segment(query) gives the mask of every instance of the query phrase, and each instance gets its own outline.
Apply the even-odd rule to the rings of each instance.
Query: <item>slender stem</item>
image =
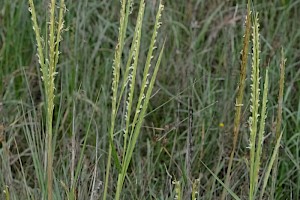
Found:
[[[276,128],[275,132],[276,140],[277,141],[280,136],[281,130],[282,117],[283,99],[284,86],[285,68],[286,58],[285,58],[283,49],[282,48],[281,55],[280,72],[279,91],[278,102],[277,115],[276,124]],[[272,178],[271,193],[272,194],[271,198],[274,199],[275,199],[275,190],[277,177],[278,159],[278,153],[275,158],[272,174]]]
[[[113,65],[113,76],[112,89],[113,93],[112,100],[112,109],[111,122],[109,134],[109,149],[106,168],[105,183],[104,189],[103,200],[106,200],[107,196],[108,185],[108,181],[110,172],[111,162],[113,144],[113,140],[115,127],[115,123],[117,114],[117,106],[118,90],[120,75],[120,69],[122,53],[124,42],[125,33],[127,25],[127,20],[128,16],[125,16],[126,6],[126,4],[127,0],[122,0],[121,2],[120,19],[120,26],[118,38],[118,43],[116,47],[115,54],[115,58]]]

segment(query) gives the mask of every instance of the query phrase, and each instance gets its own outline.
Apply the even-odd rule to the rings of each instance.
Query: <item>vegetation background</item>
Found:
[[[203,165],[201,161],[207,165],[222,181],[226,175],[227,164],[231,149],[236,92],[239,78],[240,60],[247,1],[199,0],[164,0],[165,7],[158,39],[158,47],[166,37],[166,43],[160,69],[145,119],[127,175],[122,193],[122,199],[173,199],[176,194],[174,180],[181,181],[184,193],[189,190],[186,172],[186,137],[190,126],[193,134],[192,143],[191,176],[200,181],[198,187],[199,199],[219,199],[223,188]],[[83,167],[79,178],[78,199],[100,198],[102,193],[108,145],[108,132],[110,123],[111,101],[112,64],[118,35],[120,2],[116,0],[107,1],[84,0],[80,1],[66,1],[65,28],[60,48],[61,53],[56,76],[56,91],[53,132],[56,136],[56,147],[54,153],[55,190],[64,198],[65,187],[70,185],[70,165],[72,158],[71,137],[74,132],[76,136],[76,151],[79,155],[84,136],[89,132]],[[35,135],[37,140],[43,141],[45,137],[44,129],[45,125],[43,109],[44,105],[43,88],[40,78],[41,74],[36,55],[36,43],[29,12],[27,0],[0,0],[0,157],[0,178],[1,192],[8,186],[12,199],[21,199],[24,195],[33,194],[33,199],[38,199],[40,193],[37,182],[28,135]],[[254,9],[259,12],[261,40],[261,69],[269,68],[269,84],[268,117],[266,123],[266,138],[264,142],[263,163],[271,157],[276,120],[281,50],[283,46],[287,61],[286,65],[285,90],[283,101],[283,130],[282,143],[279,153],[278,177],[276,183],[276,199],[300,199],[300,28],[300,1],[282,0],[265,1],[253,0]],[[248,168],[249,152],[247,148],[249,141],[249,130],[248,125],[250,97],[250,68],[248,70],[240,135],[232,170],[231,189],[243,199],[247,196],[249,187]],[[157,0],[147,0],[142,32],[141,59],[145,60],[158,4]],[[42,32],[46,30],[47,23],[48,0],[34,1]],[[132,39],[139,4],[137,0],[128,24],[127,36]],[[112,198],[116,185],[117,172],[115,168],[110,178],[108,198]],[[122,149],[118,139],[123,134],[116,134],[117,152],[122,156]],[[124,56],[128,54],[130,46],[129,38],[125,43]],[[189,113],[193,109],[192,127],[189,124]],[[141,83],[141,72],[137,74],[137,88]],[[97,188],[96,192],[91,186],[95,177]],[[43,152],[39,152],[38,158],[42,160]],[[2,192],[0,198],[4,199],[6,193]],[[122,123],[117,127],[121,131]]]

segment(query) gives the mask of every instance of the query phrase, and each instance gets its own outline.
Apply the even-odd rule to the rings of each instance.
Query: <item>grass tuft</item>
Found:
[[[123,83],[119,84],[120,80],[120,74],[122,54],[129,15],[132,11],[132,1],[121,1],[120,24],[118,42],[115,52],[115,57],[113,67],[113,76],[112,89],[113,93],[112,100],[112,110],[110,131],[109,138],[110,143],[106,171],[105,185],[103,199],[107,199],[108,181],[110,172],[111,158],[113,155],[118,171],[118,178],[115,199],[120,199],[121,193],[131,158],[139,135],[143,120],[145,116],[148,105],[162,57],[164,46],[161,50],[151,78],[149,83],[151,61],[153,57],[153,52],[155,48],[158,31],[161,25],[161,15],[164,7],[161,1],[156,16],[156,20],[153,28],[153,32],[143,72],[143,76],[136,106],[136,109],[132,117],[133,99],[135,92],[135,83],[137,76],[137,70],[139,58],[141,36],[145,4],[143,0],[141,0],[134,34],[131,48],[125,71],[125,77],[123,77]],[[117,155],[113,141],[114,141],[115,125],[117,118],[117,114],[119,110],[119,103],[123,97],[125,95],[126,101],[124,118],[125,120],[125,125],[123,133],[124,142],[122,151],[124,151],[120,160]],[[126,86],[128,89],[127,97],[124,93]]]
[[[247,66],[248,58],[248,53],[249,45],[251,30],[251,14],[250,1],[248,1],[247,8],[247,13],[245,21],[245,32],[243,38],[243,48],[241,54],[242,54],[240,72],[240,78],[238,86],[238,91],[236,99],[235,110],[234,124],[233,133],[233,144],[228,164],[227,172],[225,181],[225,185],[230,186],[230,181],[231,171],[233,160],[235,154],[237,143],[240,127],[241,118],[241,114],[243,105],[244,92],[246,79]],[[227,197],[226,196],[227,192],[225,188],[224,187],[221,198],[223,200]]]

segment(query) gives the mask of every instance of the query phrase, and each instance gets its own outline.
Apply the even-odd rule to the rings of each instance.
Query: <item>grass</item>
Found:
[[[56,74],[56,67],[58,62],[59,54],[59,46],[61,39],[61,33],[63,29],[63,15],[65,8],[64,0],[60,1],[60,7],[59,12],[58,21],[56,21],[55,14],[56,1],[52,0],[49,6],[49,15],[50,19],[49,24],[49,36],[48,45],[43,44],[42,38],[40,32],[40,26],[38,25],[36,13],[33,1],[31,0],[29,2],[29,12],[31,13],[33,25],[33,29],[36,35],[38,56],[39,62],[41,69],[42,74],[41,77],[44,85],[46,110],[46,140],[47,146],[45,151],[47,155],[46,165],[47,171],[47,193],[48,199],[53,199],[53,149],[52,151],[53,143],[53,119],[54,101],[55,93],[54,95],[55,86],[54,82]],[[45,191],[42,193],[45,194]],[[49,53],[49,55],[46,54]]]
[[[242,54],[240,72],[240,78],[238,87],[238,91],[236,101],[236,108],[234,120],[233,136],[233,140],[232,149],[230,154],[230,158],[228,164],[226,177],[225,182],[226,185],[229,185],[230,179],[231,171],[233,160],[235,154],[237,143],[240,128],[241,114],[242,110],[244,93],[246,76],[247,71],[248,51],[250,38],[251,30],[251,16],[250,5],[248,1],[247,8],[247,13],[245,21],[245,32],[244,36]],[[226,190],[224,187],[221,198],[225,200],[226,194]]]
[[[0,116],[0,172],[1,199],[175,199],[190,199],[190,195],[198,199],[229,199],[233,198],[248,199],[300,199],[299,152],[300,119],[298,94],[300,78],[299,63],[299,23],[296,19],[299,14],[300,1],[253,1],[251,24],[260,24],[260,30],[253,42],[242,37],[250,28],[244,28],[244,17],[247,13],[247,1],[232,2],[212,1],[209,5],[199,1],[187,1],[165,0],[162,15],[159,1],[136,1],[84,1],[66,3],[66,11],[62,19],[58,13],[65,11],[59,1],[50,8],[44,1],[34,1],[37,24],[35,29],[43,38],[37,48],[37,33],[32,30],[32,23],[27,0],[13,1],[4,0],[0,16],[0,58]],[[240,59],[240,52],[248,41],[255,53],[252,57],[258,63],[251,66],[245,49]],[[65,23],[60,44],[54,42],[62,23],[61,18]],[[247,66],[246,71],[240,71],[240,66]],[[255,12],[259,12],[259,22],[255,17]],[[155,28],[162,22],[157,34]],[[248,124],[247,120],[251,115],[252,123]],[[57,10],[50,14],[49,8]],[[159,50],[151,52],[156,45]]]

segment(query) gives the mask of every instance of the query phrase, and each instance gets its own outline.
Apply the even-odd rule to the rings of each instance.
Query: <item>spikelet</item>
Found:
[[[251,89],[251,100],[250,98],[251,103],[250,108],[251,116],[249,117],[250,139],[249,143],[250,153],[250,184],[249,199],[255,198],[256,184],[258,168],[256,170],[258,158],[256,157],[257,153],[257,149],[260,145],[256,143],[258,121],[259,117],[259,113],[258,112],[260,104],[259,98],[260,94],[260,71],[259,67],[260,57],[259,59],[260,54],[259,31],[258,14],[256,13],[254,21],[252,36],[253,47],[252,50],[252,65],[251,82],[252,80]]]
[[[259,65],[260,60],[259,57],[260,52],[259,33],[258,14],[256,14],[256,17],[254,21],[253,31],[252,35],[253,39],[253,46],[252,51],[253,49],[252,58],[252,66],[251,81],[252,81],[251,88],[251,100],[250,98],[251,103],[250,107],[251,117],[249,118],[250,136],[250,149],[254,145],[253,142],[255,143],[255,139],[257,128],[257,121],[259,116],[258,112],[259,104],[259,99],[260,91],[259,86],[260,82]]]
[[[177,181],[176,180],[172,181],[172,184],[175,185],[175,193],[174,200],[181,200],[181,186],[180,181]]]

